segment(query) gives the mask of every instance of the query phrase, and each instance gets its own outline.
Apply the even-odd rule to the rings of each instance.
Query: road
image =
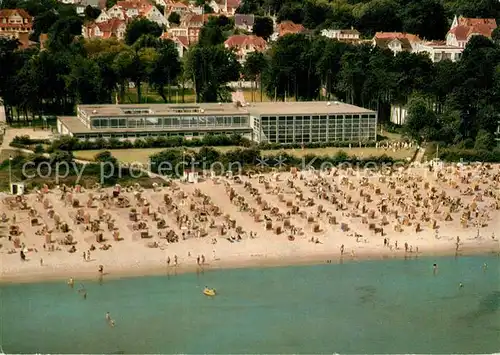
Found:
[[[2,123],[6,123],[6,119],[4,106],[2,105],[0,105],[0,124]]]

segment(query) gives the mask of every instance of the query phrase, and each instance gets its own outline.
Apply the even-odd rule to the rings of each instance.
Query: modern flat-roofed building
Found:
[[[261,142],[280,143],[284,144],[291,143],[304,143],[338,141],[376,141],[377,113],[367,109],[339,102],[313,101],[315,102],[294,102],[276,103],[272,102],[251,104],[245,108],[250,112],[251,123],[254,131],[254,140]]]
[[[174,136],[197,137],[202,136],[207,133],[231,135],[235,133],[252,138],[249,113],[233,104],[216,104],[152,104],[122,105],[78,105],[76,117],[59,117],[57,122],[58,132],[82,139],[111,138],[141,138],[163,136]]]
[[[110,138],[127,139],[163,136],[201,137],[206,134],[239,134],[257,142],[283,143],[281,144],[339,141],[372,141],[376,139],[377,116],[376,112],[355,106],[337,102],[316,101],[318,102],[266,102],[241,105],[232,103],[194,104],[152,104],[130,105],[78,105],[77,117],[59,117],[57,124],[59,133],[83,139]]]

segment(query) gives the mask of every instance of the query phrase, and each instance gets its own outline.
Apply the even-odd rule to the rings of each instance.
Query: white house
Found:
[[[456,46],[448,45],[443,41],[434,41],[430,42],[425,42],[419,43],[415,49],[415,53],[425,53],[429,55],[430,59],[434,62],[438,62],[442,60],[450,60],[454,62],[458,61],[461,57],[463,50],[463,48]]]
[[[151,21],[156,23],[161,26],[168,26],[168,21],[166,17],[160,12],[156,6],[152,5],[150,7],[141,12],[142,17],[146,18]]]
[[[360,32],[352,28],[350,29],[324,29],[321,31],[321,35],[327,37],[327,38],[336,39],[340,41],[345,41],[354,42],[359,41],[360,37]]]
[[[223,14],[229,16],[234,16],[238,7],[240,6],[241,0],[212,0],[209,2],[209,6],[213,9],[215,13]]]

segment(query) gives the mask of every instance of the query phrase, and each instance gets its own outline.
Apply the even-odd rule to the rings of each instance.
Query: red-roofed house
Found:
[[[267,42],[263,38],[253,35],[233,35],[228,38],[224,43],[225,47],[234,50],[237,56],[238,60],[243,62],[248,54],[252,52],[259,51],[261,52],[267,50]]]
[[[189,12],[189,7],[185,4],[181,2],[169,2],[165,7],[165,13],[167,17],[173,12],[176,12],[180,15],[182,15]]]
[[[0,12],[0,37],[19,38],[19,35],[23,33],[29,33],[32,31],[33,19],[24,9],[2,9]]]
[[[83,26],[82,32],[83,38],[93,39],[95,38],[108,39],[113,37],[119,40],[123,40],[125,35],[126,29],[126,21],[117,18],[113,18],[107,21],[91,23]]]
[[[295,24],[294,22],[290,21],[284,21],[280,23],[279,23],[277,27],[277,32],[279,37],[281,37],[288,34],[294,34],[304,32],[305,30],[304,26],[301,24]]]
[[[497,28],[496,19],[465,18],[461,16],[459,17],[455,16],[455,17],[446,38],[446,44],[452,46],[464,48],[472,36],[477,35],[481,35],[490,38],[493,30]]]
[[[204,24],[204,16],[200,14],[199,14],[188,13],[181,17],[180,26],[181,27],[197,27],[201,28]]]
[[[416,35],[407,33],[395,32],[377,32],[372,40],[372,44],[379,47],[389,49],[395,54],[404,51],[415,52],[418,44],[423,41]]]

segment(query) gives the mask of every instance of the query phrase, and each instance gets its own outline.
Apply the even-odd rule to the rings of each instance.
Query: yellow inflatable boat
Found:
[[[215,296],[216,294],[216,293],[215,289],[206,288],[203,290],[203,294],[207,296]]]

